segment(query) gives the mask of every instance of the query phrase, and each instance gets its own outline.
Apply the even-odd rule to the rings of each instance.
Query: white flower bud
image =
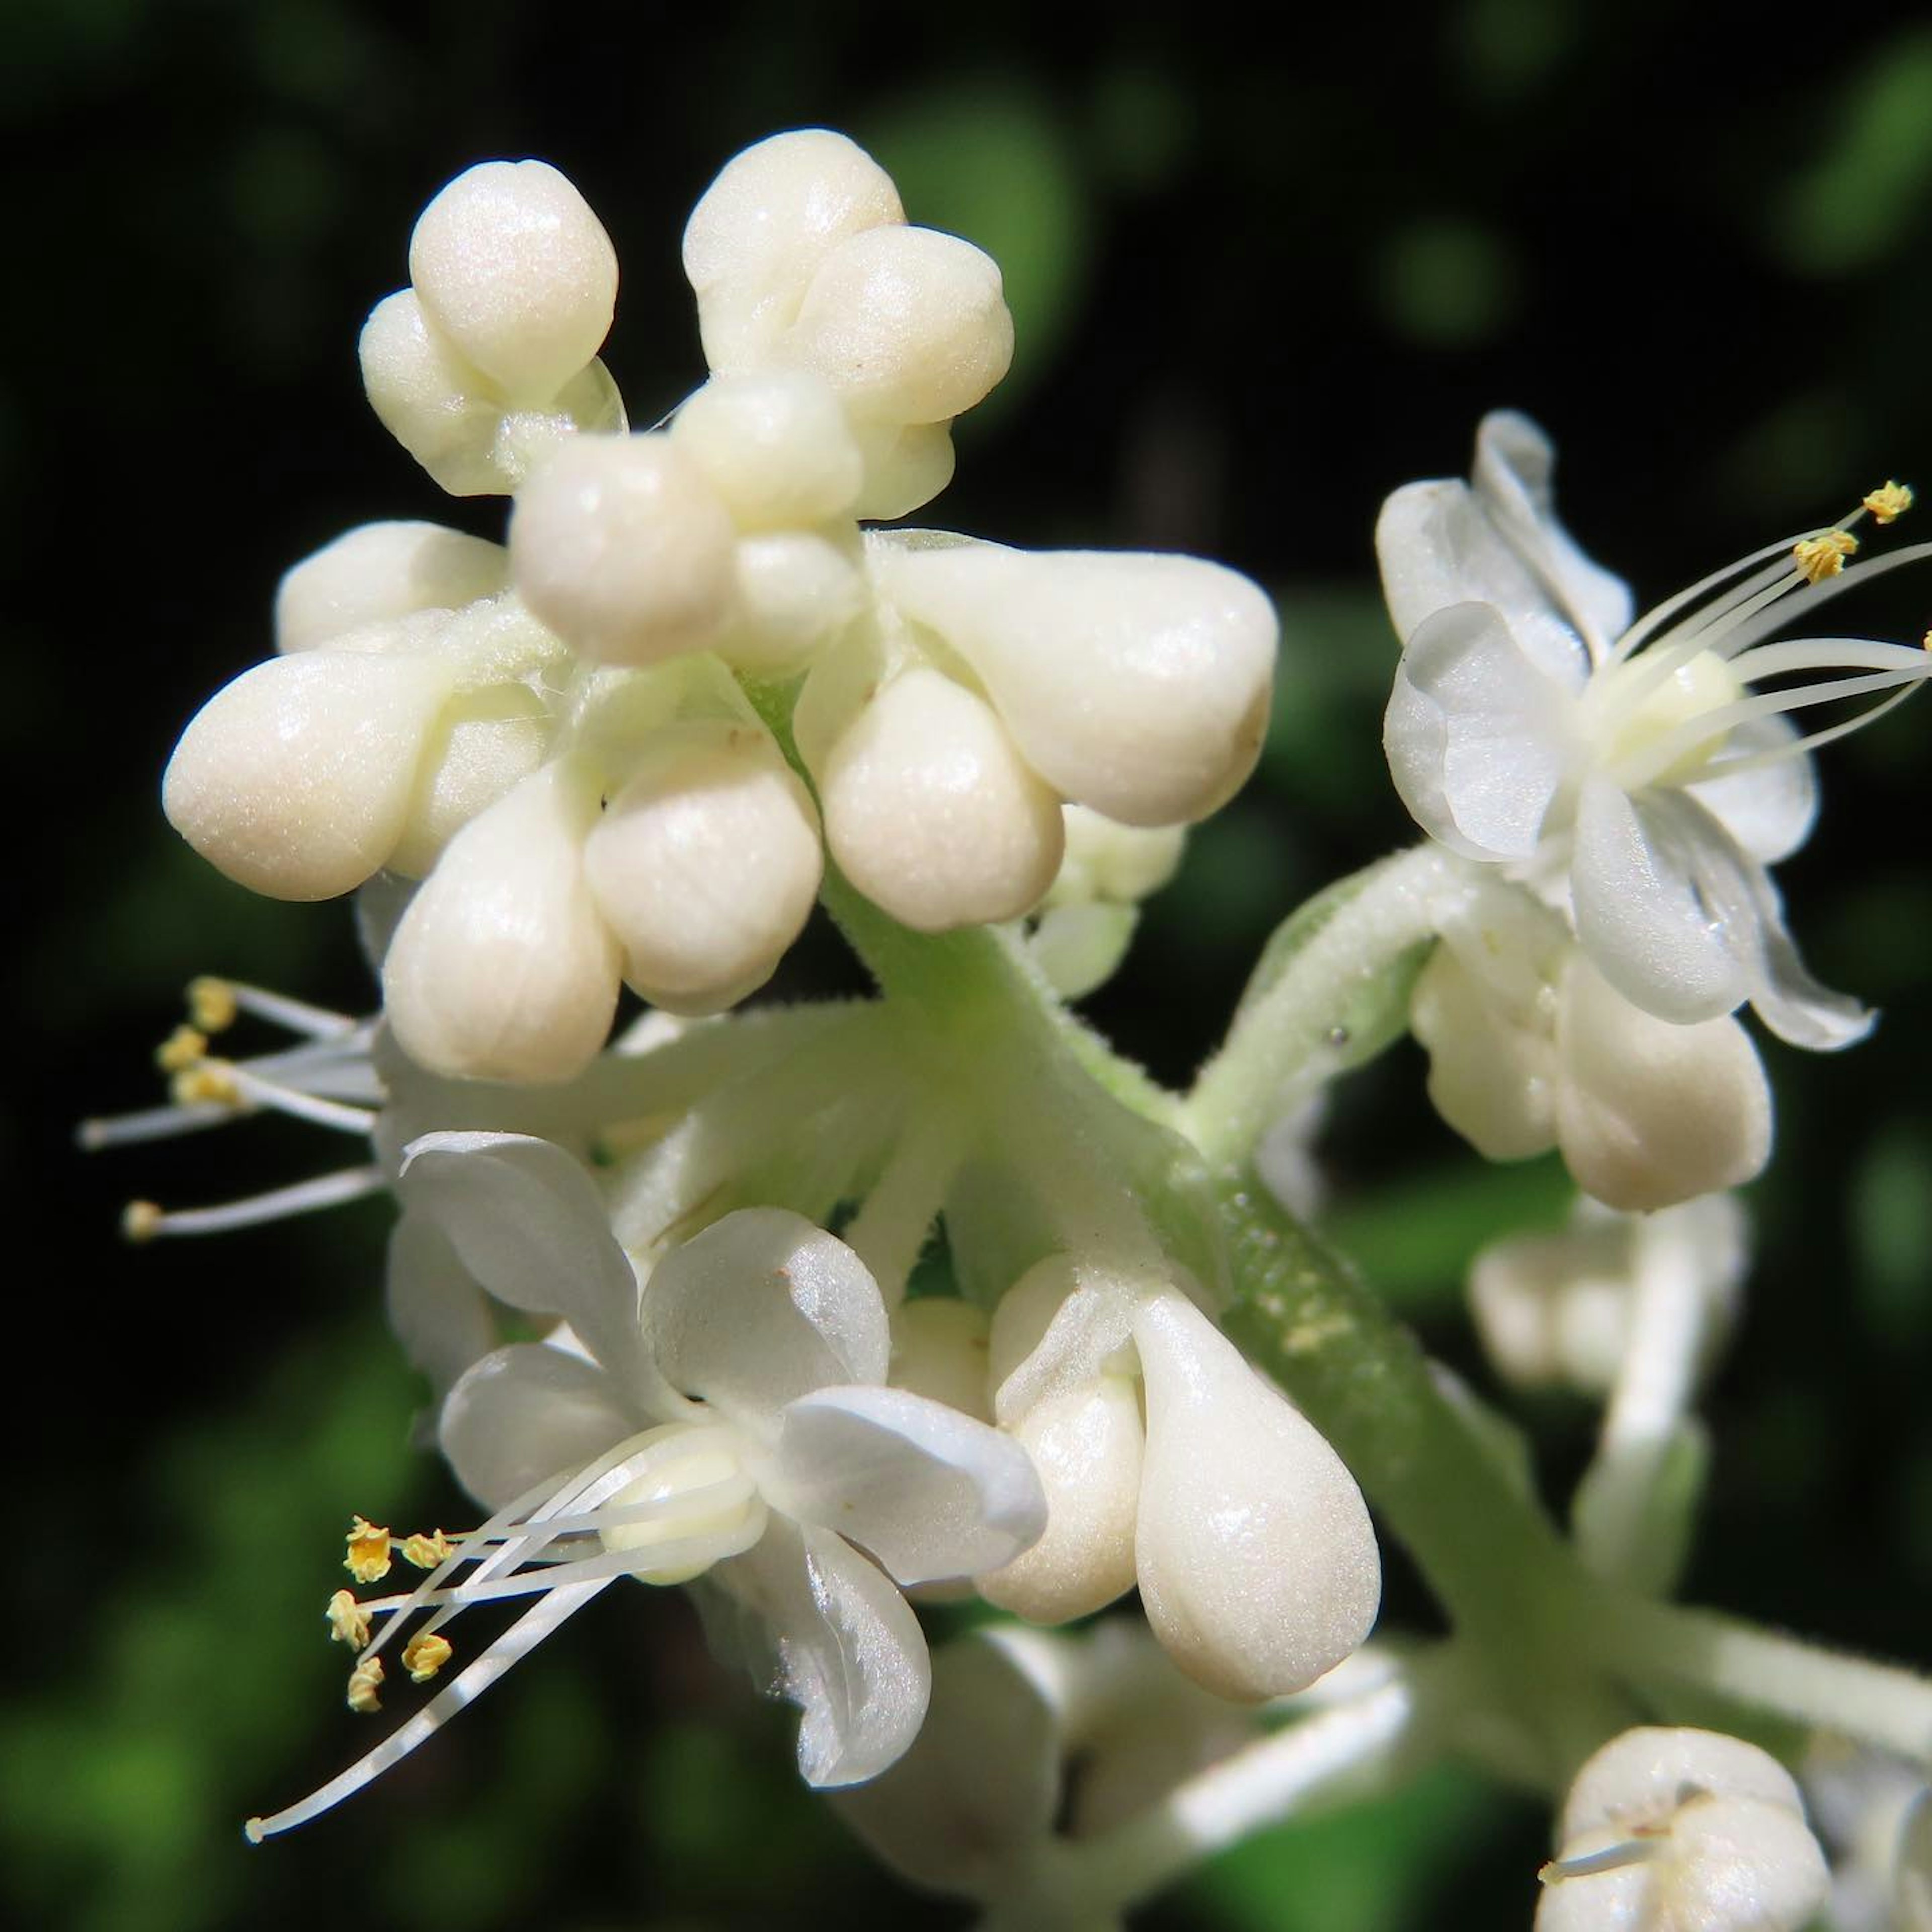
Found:
[[[328,650],[272,658],[246,671],[210,700],[186,728],[164,776],[163,802],[168,819],[195,849],[232,879],[268,896],[296,900],[324,899],[352,890],[382,866],[403,832],[425,740],[454,683],[447,667],[421,653],[388,656]]]
[[[867,587],[862,567],[850,547],[820,531],[783,531],[745,537],[736,546],[734,613],[712,648],[734,668],[773,676],[794,670],[859,617],[866,606]]]
[[[1086,1386],[1050,1395],[1030,1408],[1009,1431],[1030,1456],[1046,1496],[1046,1530],[1032,1546],[1002,1568],[975,1580],[986,1600],[1034,1622],[1057,1624],[1090,1614],[1134,1587],[1137,1520],[1142,1487],[1144,1438],[1138,1390],[1127,1378],[1107,1375]]]
[[[595,779],[574,765],[559,763],[541,769],[458,832],[405,914],[388,950],[382,974],[386,1016],[404,1052],[428,1071],[446,1076],[519,1082],[561,1082],[581,1071],[603,1046],[614,1018],[620,982],[620,952],[583,875],[582,843],[598,813]]]
[[[813,768],[824,809],[828,845],[853,885],[896,918],[918,930],[934,931],[1016,917],[1035,905],[1051,884],[1060,861],[1063,830],[1058,799],[1022,759],[989,706],[932,668],[914,667],[874,692]]]
[[[894,533],[873,537],[868,550],[880,590],[905,618],[934,630],[972,665],[1028,763],[1064,795],[1125,824],[1152,826],[1201,818],[1226,801],[1252,770],[1266,730],[1277,632],[1273,607],[1253,584],[1225,567],[1178,556],[1072,552],[1030,554],[978,542],[934,542]]]
[[[812,278],[785,345],[784,356],[824,379],[856,417],[923,424],[949,420],[981,400],[1005,374],[1012,359],[1013,334],[998,266],[985,253],[958,238],[923,228],[887,226],[854,236],[828,254]]]
[[[617,262],[608,235],[576,188],[560,171],[539,160],[487,162],[472,167],[447,184],[425,208],[414,230],[410,248],[410,278],[430,323],[512,400],[544,405],[596,356],[610,327],[617,282]]]
[[[850,514],[868,521],[892,520],[917,510],[941,492],[952,480],[956,460],[949,423],[899,424],[890,422],[861,422],[854,425],[865,462],[865,482]]]
[[[1622,998],[1579,950],[1563,974],[1558,1025],[1562,1069],[1556,1108],[1557,1138],[1569,1170],[1586,1190],[1610,1206],[1633,1210],[1649,1210],[1742,1185],[1761,1171],[1771,1148],[1772,1102],[1757,1051],[1738,1022],[1728,1016],[1682,1026],[1659,1019]]]
[[[988,1368],[988,1323],[984,1311],[971,1302],[949,1296],[928,1296],[904,1302],[892,1312],[890,1385],[933,1400],[976,1420],[989,1423],[992,1419]]]
[[[311,649],[365,626],[430,609],[455,610],[502,591],[508,580],[508,559],[502,546],[436,524],[418,520],[370,523],[351,530],[290,568],[280,581],[274,602],[276,649],[285,653]]]
[[[455,834],[540,766],[550,746],[554,722],[542,696],[524,685],[508,682],[460,694],[445,706],[425,744],[403,830],[386,862],[389,868],[409,877],[427,876]]]
[[[1558,1858],[1544,1871],[1545,1888],[1536,1917],[1537,1932],[1795,1932],[1825,1904],[1830,1886],[1826,1864],[1805,1822],[1797,1787],[1780,1766],[1757,1748],[1719,1733],[1644,1726],[1622,1734],[1594,1755],[1580,1771],[1562,1812]]]
[[[1186,830],[1180,826],[1147,828],[1120,824],[1083,806],[1070,803],[1063,808],[1066,841],[1065,857],[1048,902],[1056,905],[1098,900],[1126,905],[1144,900],[1169,882],[1178,867],[1186,844]]]
[[[525,603],[582,655],[598,663],[639,666],[706,646],[718,633],[730,610],[734,587],[735,530],[728,510],[694,461],[664,434],[580,439],[562,450],[518,496],[508,540],[516,586]]]
[[[741,152],[727,164],[694,207],[682,239],[684,271],[698,297],[701,337],[708,364],[719,374],[736,374],[770,362],[773,345],[794,320],[807,284],[821,260],[846,237],[883,225],[904,224],[904,210],[892,180],[866,152],[843,135],[823,130],[804,130],[776,135]]]
[[[588,838],[583,862],[590,891],[626,955],[625,978],[653,1004],[687,1013],[716,1010],[743,997],[767,979],[812,910],[823,868],[817,819],[809,796],[761,728],[708,719],[672,727],[655,736]]]
[[[1136,1543],[1138,1577],[1148,1623],[1184,1672],[1218,1695],[1252,1701],[1302,1690],[1359,1647],[1374,1622],[1380,1598],[1379,1556],[1366,1507],[1353,1478],[1324,1439],[1189,1300],[1169,1294],[1150,1303],[1134,1324],[1145,1390],[1147,1441]]]
[[[824,381],[804,371],[781,371],[714,379],[682,406],[670,432],[674,442],[698,464],[742,530],[769,530],[816,525],[845,512],[856,499],[863,479],[863,460],[837,399]]]
[[[1466,964],[1456,949],[1448,943],[1438,945],[1417,979],[1411,998],[1411,1030],[1430,1058],[1426,1091],[1442,1118],[1488,1160],[1519,1160],[1544,1151],[1553,1144],[1556,1052],[1553,1036],[1553,991],[1522,1018]]]
[[[626,424],[620,396],[602,362],[592,360],[543,406],[513,410],[486,376],[471,365],[429,324],[416,291],[406,289],[379,302],[365,324],[358,346],[364,382],[371,406],[393,436],[448,493],[460,496],[502,494],[518,488],[530,471],[574,433],[622,433]]]
[[[1061,1307],[1079,1286],[1079,1272],[1071,1256],[1054,1252],[1033,1265],[1001,1295],[992,1316],[988,1340],[988,1369],[991,1386],[996,1392],[1039,1346]]]

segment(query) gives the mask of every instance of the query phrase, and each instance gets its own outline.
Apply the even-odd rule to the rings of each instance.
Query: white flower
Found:
[[[566,1324],[550,1341],[500,1348],[475,1364],[449,1392],[440,1421],[442,1444],[460,1480],[496,1513],[413,1593],[360,1606],[389,1621],[358,1666],[364,1682],[391,1634],[418,1610],[432,1612],[410,1647],[432,1638],[458,1608],[502,1596],[538,1593],[539,1603],[382,1747],[305,1802],[250,1828],[255,1836],[286,1829],[344,1798],[410,1750],[575,1608],[621,1575],[664,1584],[707,1576],[713,1637],[748,1656],[760,1685],[800,1706],[800,1768],[818,1786],[871,1778],[904,1752],[922,1720],[930,1682],[925,1642],[898,1586],[968,1574],[1008,1561],[1040,1533],[1045,1504],[1024,1454],[998,1432],[920,1396],[887,1388],[888,1320],[876,1283],[849,1247],[798,1216],[777,1209],[740,1210],[668,1255],[641,1283],[583,1168],[556,1147],[522,1136],[434,1135],[412,1150],[404,1179],[423,1162],[436,1168],[437,1220],[464,1270],[498,1300]]]
[[[1829,1879],[1823,1857],[1806,1823],[1798,1790],[1788,1774],[1763,1751],[1733,1738],[1697,1730],[1644,1727],[1624,1732],[1588,1760],[1574,1781],[1560,1820],[1558,1856],[1542,1874],[1546,1887],[1536,1915],[1537,1932],[1796,1932],[1826,1903]]]
[[[1786,713],[1894,688],[1900,698],[1932,669],[1924,651],[1844,638],[1768,643],[1769,635],[1852,580],[1839,568],[1856,542],[1843,530],[1769,546],[1633,620],[1628,590],[1582,554],[1554,516],[1550,443],[1525,417],[1498,413],[1481,424],[1473,479],[1410,484],[1388,500],[1377,530],[1384,589],[1404,650],[1385,723],[1385,744],[1397,790],[1424,828],[1466,856],[1509,867],[1572,911],[1581,943],[1603,979],[1642,1009],[1678,1024],[1714,1019],[1748,999],[1774,1033],[1802,1047],[1839,1048],[1863,1036],[1871,1016],[1815,982],[1801,964],[1766,868],[1803,843],[1816,809],[1808,748],[1851,728],[1844,723],[1800,737]],[[1820,672],[1850,674],[1752,696],[1754,683]],[[1910,498],[1891,485],[1868,500],[1887,522]],[[1911,550],[1867,568],[1884,568],[1923,553]]]

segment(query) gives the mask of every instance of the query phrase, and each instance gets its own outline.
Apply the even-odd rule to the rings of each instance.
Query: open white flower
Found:
[[[297,1806],[250,1827],[256,1838],[287,1829],[341,1801],[416,1747],[524,1652],[619,1576],[664,1585],[706,1576],[715,1595],[712,1633],[751,1656],[759,1684],[800,1707],[800,1769],[817,1786],[869,1778],[901,1755],[920,1728],[930,1688],[926,1642],[898,1586],[969,1574],[1009,1561],[1040,1532],[1046,1511],[1038,1481],[1022,1450],[996,1431],[920,1396],[887,1388],[888,1318],[875,1282],[849,1247],[800,1216],[776,1208],[740,1210],[667,1256],[644,1282],[610,1233],[600,1196],[580,1165],[550,1144],[518,1135],[432,1135],[412,1150],[410,1169],[430,1163],[442,1201],[438,1221],[464,1270],[499,1300],[566,1324],[550,1341],[498,1348],[474,1364],[450,1391],[440,1420],[442,1446],[464,1485],[497,1512],[475,1534],[449,1540],[448,1554],[415,1592],[350,1606],[340,1626],[361,1654],[352,1690],[371,1706],[387,1640],[418,1612],[430,1612],[402,1652],[413,1677],[432,1676],[449,1654],[440,1628],[470,1604],[534,1593],[538,1604],[374,1752]],[[353,1643],[375,1617],[388,1619],[373,1642]]]
[[[1587,1760],[1573,1785],[1560,1820],[1558,1857],[1543,1870],[1545,1888],[1536,1916],[1537,1932],[1795,1932],[1825,1904],[1829,1888],[1826,1863],[1805,1821],[1802,1798],[1791,1777],[1762,1750],[1732,1737],[1699,1730],[1642,1727],[1622,1733]]]
[[[1576,548],[1553,512],[1551,446],[1528,418],[1502,412],[1480,426],[1473,480],[1420,482],[1396,491],[1383,508],[1377,538],[1386,595],[1404,649],[1385,722],[1385,745],[1397,790],[1424,829],[1466,856],[1505,866],[1573,912],[1579,938],[1602,977],[1639,1007],[1678,1024],[1716,1018],[1748,1000],[1779,1036],[1802,1047],[1839,1048],[1863,1036],[1871,1016],[1816,982],[1802,967],[1766,868],[1803,843],[1816,810],[1809,751],[1862,721],[1841,722],[1801,736],[1786,714],[1891,690],[1895,703],[1932,670],[1924,651],[1846,638],[1767,641],[1851,581],[1842,565],[1858,544],[1845,527],[1780,542],[1714,574],[1633,622],[1629,592]],[[1882,523],[1910,504],[1910,493],[1889,484],[1865,500]],[[1753,685],[1812,674],[1822,678],[1751,695]],[[1866,575],[1925,554],[1922,546],[1865,567]]]

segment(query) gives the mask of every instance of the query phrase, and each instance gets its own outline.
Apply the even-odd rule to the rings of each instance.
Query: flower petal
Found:
[[[775,1514],[765,1535],[752,1550],[716,1566],[710,1579],[735,1601],[740,1614],[727,1622],[727,1640],[750,1652],[759,1688],[796,1704],[802,1712],[797,1754],[806,1781],[819,1788],[856,1784],[877,1775],[902,1756],[920,1731],[930,1694],[930,1660],[917,1620],[890,1578],[838,1537],[817,1527],[800,1529]]]
[[[497,1350],[474,1364],[458,1382],[445,1402],[439,1428],[441,1448],[460,1482],[489,1508],[498,1508],[551,1478],[588,1465],[635,1431],[636,1422],[620,1407],[610,1379],[602,1370],[576,1355],[541,1344],[517,1344]]]
[[[1633,796],[1606,778],[1586,782],[1580,796],[1570,872],[1578,938],[1599,971],[1625,998],[1664,1020],[1684,1025],[1728,1014],[1744,1000],[1750,988],[1733,933],[1726,933],[1724,913],[1704,896],[1701,848],[1714,837],[1721,849],[1730,844],[1714,820],[1692,804],[1694,818],[1675,809],[1684,800],[1653,789]]]
[[[1384,746],[1396,788],[1420,824],[1452,848],[1479,859],[1525,859],[1535,852],[1546,813],[1571,761],[1570,696],[1533,663],[1499,610],[1485,603],[1463,602],[1438,611],[1418,626],[1405,647],[1384,722]]]
[[[388,1246],[386,1291],[388,1317],[410,1362],[426,1375],[440,1393],[497,1343],[496,1330],[486,1297],[440,1224],[424,1214],[404,1213],[392,1232]]]
[[[884,1382],[890,1353],[888,1322],[876,1282],[851,1248],[814,1223],[788,1210],[759,1207],[734,1211],[668,1255],[653,1270],[643,1304],[645,1345],[670,1384],[764,1430],[775,1430],[784,1405],[821,1387]]]
[[[580,1162],[552,1142],[527,1136],[482,1132],[436,1132],[414,1141],[406,1151],[397,1190],[406,1210],[430,1217],[442,1228],[464,1264],[484,1289],[513,1306],[565,1319],[621,1386],[659,1397],[644,1356],[638,1328],[638,1283],[631,1262],[613,1235],[601,1195]],[[681,1406],[673,1402],[665,1420]]]
[[[1804,843],[1817,817],[1818,797],[1814,766],[1808,753],[1783,756],[1755,770],[1699,781],[1686,788],[1750,856],[1767,866],[1789,856]],[[1778,751],[1797,740],[1798,730],[1788,718],[1774,715],[1750,721],[1731,732],[1727,754],[1742,758]]]
[[[797,1520],[835,1530],[866,1549],[902,1585],[972,1575],[1005,1564],[1036,1540],[1046,1526],[1046,1506],[1039,1478],[1023,1447],[1008,1436],[928,1399],[900,1390],[868,1386],[824,1388],[786,1407],[778,1443],[778,1473],[767,1492],[772,1504]]]

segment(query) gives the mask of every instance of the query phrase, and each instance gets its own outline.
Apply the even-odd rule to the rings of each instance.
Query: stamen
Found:
[[[190,1025],[179,1025],[155,1052],[156,1065],[164,1072],[175,1075],[185,1072],[206,1058],[208,1041],[207,1035]]]
[[[412,1534],[402,1544],[400,1552],[406,1561],[417,1569],[427,1571],[436,1568],[456,1553],[457,1547],[439,1527],[430,1536],[418,1532]]]
[[[229,982],[214,976],[202,975],[190,981],[186,990],[187,1004],[194,1025],[206,1035],[224,1031],[233,1024],[239,1009],[235,988]]]
[[[170,1084],[170,1095],[177,1106],[186,1107],[209,1103],[235,1110],[242,1105],[241,1085],[236,1068],[228,1060],[206,1058],[176,1073]]]
[[[197,1027],[210,1034],[224,1030],[238,1012],[245,1012],[292,1033],[317,1040],[340,1036],[354,1031],[361,1023],[352,1017],[253,986],[205,975],[190,983],[187,994],[191,1017]]]
[[[374,1525],[358,1514],[352,1518],[352,1528],[345,1538],[346,1550],[343,1565],[358,1582],[366,1584],[378,1581],[387,1575],[391,1567],[390,1534],[387,1528]]]
[[[1792,557],[1801,574],[1811,584],[1841,573],[1846,560],[1858,549],[1858,540],[1844,529],[1834,529],[1816,537],[1804,539],[1793,547]]]
[[[422,1633],[404,1647],[401,1660],[413,1683],[419,1684],[431,1681],[452,1654],[452,1646],[446,1639],[438,1634]]]
[[[223,1069],[230,1087],[240,1099],[326,1126],[366,1137],[373,1127],[376,1115],[373,1110],[332,1100],[264,1078],[246,1066],[210,1060],[204,1066]],[[193,1094],[194,1098],[218,1098],[218,1094]]]
[[[346,1700],[350,1710],[358,1714],[370,1714],[381,1709],[379,1691],[384,1678],[384,1666],[380,1657],[372,1654],[362,1658],[351,1671],[347,1683]]]
[[[1888,479],[1884,484],[1870,492],[1862,499],[1862,506],[1880,526],[1888,525],[1912,507],[1915,499],[1912,488]]]
[[[1552,1860],[1544,1864],[1538,1874],[1540,1882],[1546,1886],[1574,1878],[1585,1876],[1655,1860],[1664,1853],[1666,1844],[1662,1834],[1639,1835],[1595,1852],[1572,1858]]]
[[[198,1235],[219,1233],[337,1205],[381,1191],[387,1184],[381,1167],[373,1166],[343,1170],[228,1203],[194,1209],[164,1210],[149,1200],[131,1202],[122,1212],[122,1233],[129,1240],[141,1242],[159,1235]]]
[[[325,1615],[330,1626],[331,1640],[346,1643],[352,1652],[364,1649],[370,1640],[373,1619],[348,1589],[337,1590],[330,1600]]]
[[[132,1243],[142,1243],[152,1239],[160,1232],[166,1217],[163,1210],[154,1202],[136,1199],[127,1204],[122,1212],[121,1225],[123,1238]]]

